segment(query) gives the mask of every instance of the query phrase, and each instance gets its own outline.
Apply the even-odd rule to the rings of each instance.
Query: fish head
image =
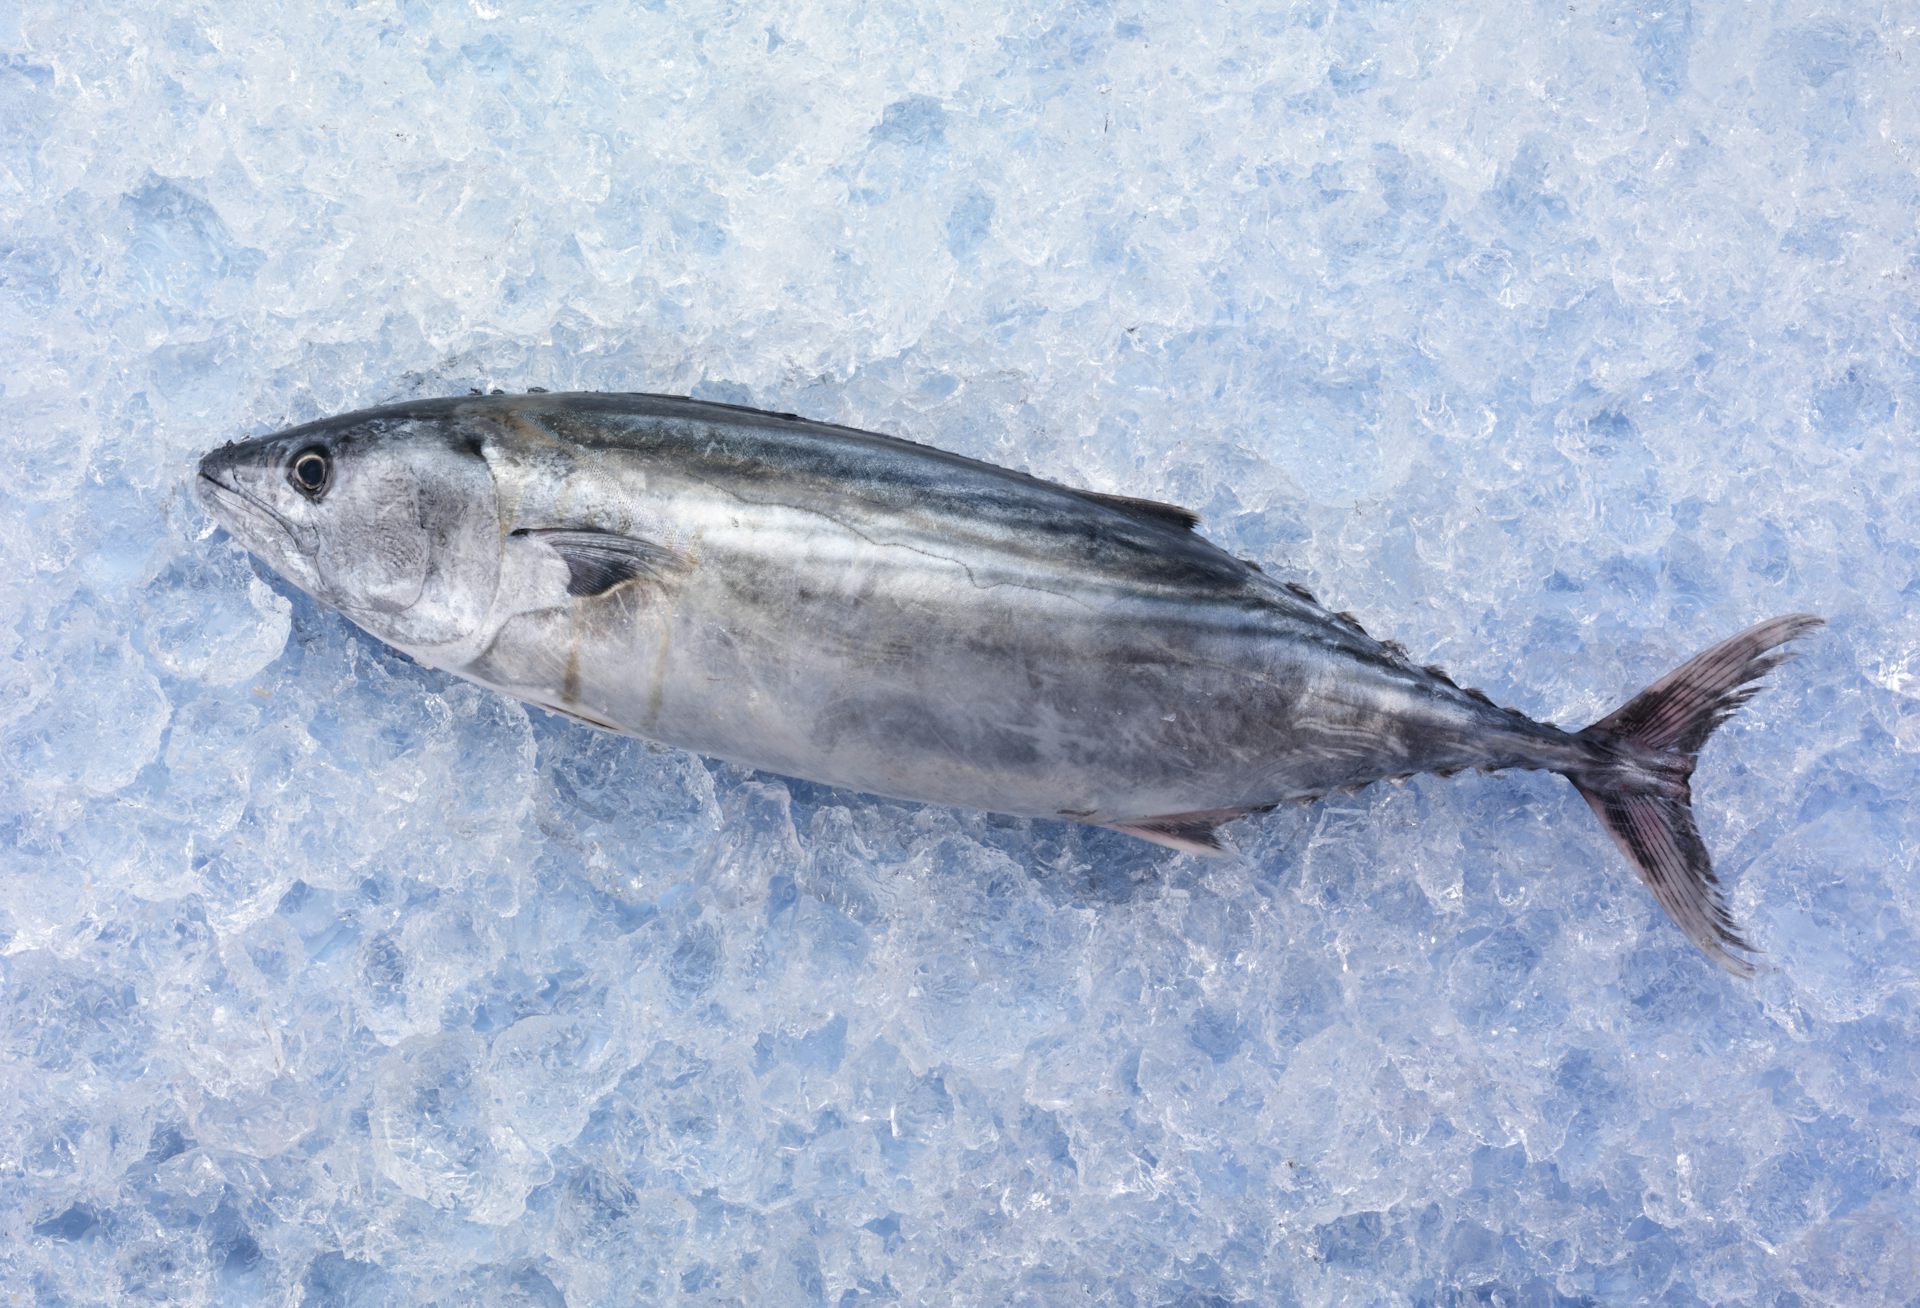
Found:
[[[482,638],[499,582],[503,538],[496,487],[480,436],[456,411],[385,409],[330,419],[216,449],[201,459],[194,487],[202,505],[238,542],[293,584],[379,638],[434,666],[453,666]]]

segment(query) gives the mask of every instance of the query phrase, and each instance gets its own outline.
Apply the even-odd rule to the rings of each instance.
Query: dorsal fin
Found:
[[[1082,496],[1129,514],[1159,524],[1187,531],[1196,528],[1199,522],[1199,515],[1193,511],[1183,507],[1149,499],[1081,490],[1076,492]]]

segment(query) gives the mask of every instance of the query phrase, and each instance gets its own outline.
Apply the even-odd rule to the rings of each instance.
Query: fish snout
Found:
[[[248,509],[261,511],[267,508],[260,498],[258,451],[246,442],[226,444],[205,454],[199,461],[193,483],[193,496],[203,511],[231,532],[237,514],[245,514]]]
[[[196,482],[210,482],[217,486],[230,490],[236,489],[236,482],[233,474],[238,464],[236,455],[240,448],[237,443],[229,442],[203,456],[199,461]]]
[[[203,456],[198,465],[192,488],[194,498],[202,510],[210,516],[218,518],[218,491],[233,492],[232,482],[222,474],[230,470],[231,462],[225,457],[228,447],[222,447]]]

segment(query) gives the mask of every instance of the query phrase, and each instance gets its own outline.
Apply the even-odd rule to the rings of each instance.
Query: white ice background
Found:
[[[1910,4],[1653,0],[1029,6],[907,0],[633,5],[19,3],[0,12],[0,1301],[41,1304],[1879,1304],[1920,1289],[1920,450],[1920,16]],[[1705,835],[1771,971],[1749,984],[1721,975],[1663,918],[1564,781],[1536,775],[1418,779],[1243,824],[1241,862],[1201,862],[1104,833],[884,801],[752,774],[575,727],[407,663],[293,592],[209,528],[184,491],[196,455],[219,442],[397,397],[532,387],[685,392],[894,432],[1087,487],[1190,504],[1214,540],[1293,578],[1501,701],[1578,726],[1715,639],[1771,614],[1813,609],[1833,621],[1710,746],[1695,786]]]

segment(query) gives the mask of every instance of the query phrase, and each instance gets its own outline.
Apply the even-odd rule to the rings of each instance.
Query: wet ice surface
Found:
[[[170,5],[108,16],[34,1],[0,12],[0,823],[0,1283],[32,1302],[638,1303],[1886,1302],[1916,1285],[1920,1028],[1913,788],[1920,754],[1920,282],[1914,32],[1891,8],[1740,5],[1101,7],[1040,19],[979,5],[683,6],[671,12],[372,5],[331,17]],[[490,386],[684,391],[893,431],[1087,486],[1192,504],[1220,543],[1292,576],[1504,702],[1577,725],[1720,636],[1774,613],[1813,608],[1834,622],[1709,749],[1695,791],[1734,905],[1778,970],[1748,985],[1721,976],[1663,921],[1564,782],[1536,776],[1423,779],[1244,824],[1242,863],[1198,863],[1103,833],[871,800],[601,737],[408,665],[255,569],[185,498],[190,460],[217,441],[385,399]]]

